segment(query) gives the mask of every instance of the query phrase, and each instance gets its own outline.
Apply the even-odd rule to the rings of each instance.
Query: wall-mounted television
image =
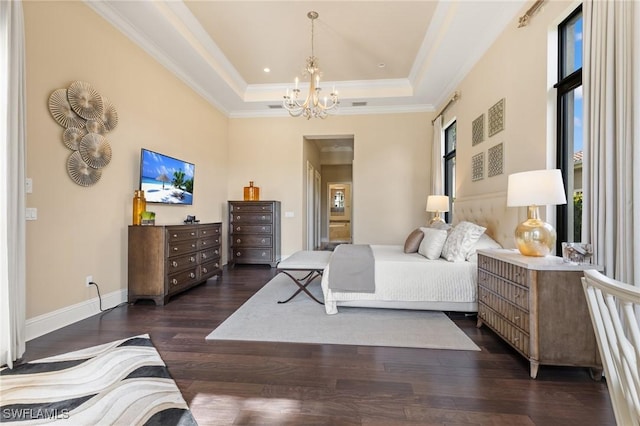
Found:
[[[142,147],[140,159],[140,189],[144,191],[147,203],[156,203],[186,205],[192,205],[193,201],[194,175],[194,164],[146,149]]]

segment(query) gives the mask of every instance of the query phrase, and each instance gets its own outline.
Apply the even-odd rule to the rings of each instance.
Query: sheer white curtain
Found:
[[[444,195],[443,180],[443,169],[442,136],[442,116],[438,116],[433,123],[433,137],[431,169],[432,171],[432,182],[430,195]]]
[[[586,0],[583,7],[584,23],[584,59],[583,74],[584,112],[584,145],[585,181],[583,220],[583,241],[590,241],[594,243],[595,262],[604,266],[606,275],[624,282],[640,286],[640,133],[638,86],[640,81],[637,57],[640,24],[637,11],[639,4],[633,1],[601,0]]]
[[[24,49],[24,28],[22,4],[19,0],[1,0],[0,5],[0,92],[0,365],[13,366],[13,362],[24,354],[25,346],[25,199],[24,190],[26,151],[26,123]]]

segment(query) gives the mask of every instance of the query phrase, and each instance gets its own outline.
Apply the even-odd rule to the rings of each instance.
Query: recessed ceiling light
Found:
[[[380,68],[385,68],[386,66],[386,64],[384,63],[378,63],[377,67],[378,66]]]
[[[270,68],[266,67],[262,70],[266,73],[269,73],[270,72]]]

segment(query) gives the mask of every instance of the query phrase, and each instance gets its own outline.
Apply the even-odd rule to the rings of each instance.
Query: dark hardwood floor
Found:
[[[536,381],[529,378],[528,363],[486,328],[476,329],[475,318],[451,313],[451,318],[482,350],[478,352],[379,347],[222,341],[205,341],[205,336],[222,322],[274,275],[275,269],[258,266],[238,266],[225,272],[220,280],[214,279],[175,297],[163,308],[144,302],[126,306],[87,319],[28,342],[24,360],[28,361],[140,334],[149,334],[200,425],[362,425],[614,425],[615,421],[605,382],[593,382],[585,368],[541,367]]]

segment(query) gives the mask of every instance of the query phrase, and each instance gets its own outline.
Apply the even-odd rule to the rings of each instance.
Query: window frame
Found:
[[[455,198],[455,164],[457,141],[457,120],[453,119],[444,129],[443,132],[444,136],[443,140],[444,150],[443,160],[444,180],[444,195],[449,196],[449,212],[445,212],[445,221],[449,224],[453,213],[453,202]],[[455,128],[455,140],[453,149],[448,149],[448,134],[454,126]],[[453,175],[453,179],[451,179],[450,175]]]
[[[556,161],[557,168],[561,170],[567,197],[567,205],[557,205],[556,212],[556,231],[558,237],[556,241],[556,252],[561,254],[561,245],[563,241],[573,241],[574,230],[569,225],[569,203],[573,203],[573,190],[569,190],[569,182],[574,180],[567,175],[574,172],[573,161],[573,155],[569,155],[569,152],[573,153],[574,139],[569,140],[569,135],[567,123],[573,121],[573,114],[569,118],[564,97],[583,85],[582,76],[583,66],[564,77],[565,72],[567,51],[566,38],[567,25],[575,19],[578,15],[582,15],[582,5],[580,5],[558,25],[558,50],[557,83],[553,86],[556,90]]]

